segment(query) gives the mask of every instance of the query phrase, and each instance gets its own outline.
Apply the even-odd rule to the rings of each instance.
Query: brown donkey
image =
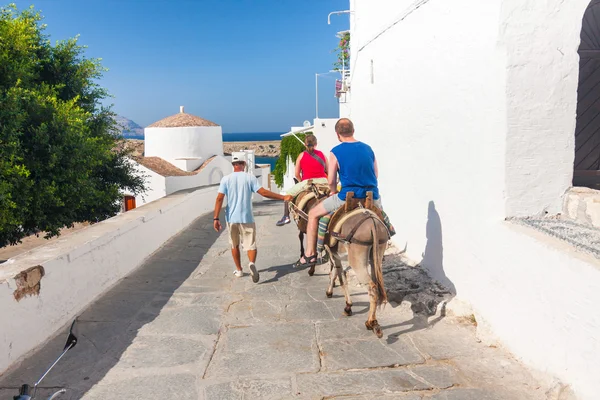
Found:
[[[344,243],[347,250],[349,264],[355,273],[360,283],[368,286],[370,302],[368,318],[365,324],[368,330],[372,330],[380,339],[383,335],[382,330],[376,319],[376,311],[378,307],[387,302],[387,296],[385,288],[382,269],[383,257],[390,237],[388,230],[375,211],[368,209],[360,208],[349,212],[333,226],[329,226],[330,239],[325,248],[329,254],[330,270],[330,282],[326,293],[327,297],[332,297],[336,279],[337,277],[343,289],[346,303],[344,314],[348,316],[352,316],[352,303],[349,292],[347,275],[343,268],[339,252],[340,241]]]
[[[326,185],[316,185],[309,181],[307,189],[297,195],[291,203],[290,212],[296,222],[299,231],[300,251],[300,260],[304,255],[304,236],[307,230],[307,216],[310,210],[320,202],[329,196],[330,188]],[[315,266],[311,266],[308,271],[309,276],[313,276],[315,271]]]

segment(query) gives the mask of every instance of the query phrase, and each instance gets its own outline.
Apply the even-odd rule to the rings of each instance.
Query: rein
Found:
[[[317,200],[319,200],[327,196],[325,193],[320,192],[317,186],[313,183],[311,183],[310,188],[310,189],[315,195]],[[293,207],[298,215],[300,217],[304,220],[308,221],[308,214],[301,210],[293,201],[289,203],[293,206]]]

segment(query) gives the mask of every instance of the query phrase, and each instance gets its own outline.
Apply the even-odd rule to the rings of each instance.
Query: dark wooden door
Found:
[[[600,185],[600,0],[593,0],[588,7],[583,18],[581,37],[581,42],[579,50],[580,60],[578,94],[576,131],[575,142],[574,185],[594,187]]]

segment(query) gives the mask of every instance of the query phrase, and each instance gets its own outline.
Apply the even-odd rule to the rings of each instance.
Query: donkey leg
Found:
[[[336,266],[336,272],[343,290],[346,303],[346,307],[344,309],[344,315],[349,316],[353,315],[352,308],[352,303],[349,291],[347,275],[340,262],[340,266]]]
[[[337,257],[333,255],[331,250],[326,246],[326,250],[329,255],[329,260],[330,270],[329,274],[330,280],[329,286],[326,292],[326,297],[331,298],[333,294],[333,289],[335,286],[335,281],[337,276],[336,269],[337,264],[341,265],[341,260]]]
[[[348,247],[348,259],[360,283],[368,286],[369,302],[369,309],[368,318],[365,324],[366,328],[375,332],[378,337],[382,337],[382,332],[376,319],[376,310],[378,302],[378,295],[377,288],[370,273],[370,264],[371,250],[370,246],[367,246],[355,244],[350,244]]]
[[[376,285],[373,283],[369,285],[369,292],[370,304],[368,318],[365,324],[366,328],[373,331],[379,339],[383,336],[382,330],[376,318],[376,311],[377,307],[378,295]]]

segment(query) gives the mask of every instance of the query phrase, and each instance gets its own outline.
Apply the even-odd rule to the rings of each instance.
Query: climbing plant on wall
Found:
[[[340,41],[337,47],[332,51],[337,52],[337,59],[334,65],[334,70],[339,71],[343,69],[348,70],[349,68],[350,55],[349,53],[350,37],[350,33],[346,32],[341,36]]]
[[[288,157],[294,162],[301,153],[305,150],[305,146],[297,139],[292,135],[283,138],[280,145],[280,155],[273,172],[276,184],[280,187],[283,187],[284,176],[287,171],[287,161]],[[313,134],[308,132],[305,134],[297,134],[297,137],[303,142],[305,138],[306,134]]]

